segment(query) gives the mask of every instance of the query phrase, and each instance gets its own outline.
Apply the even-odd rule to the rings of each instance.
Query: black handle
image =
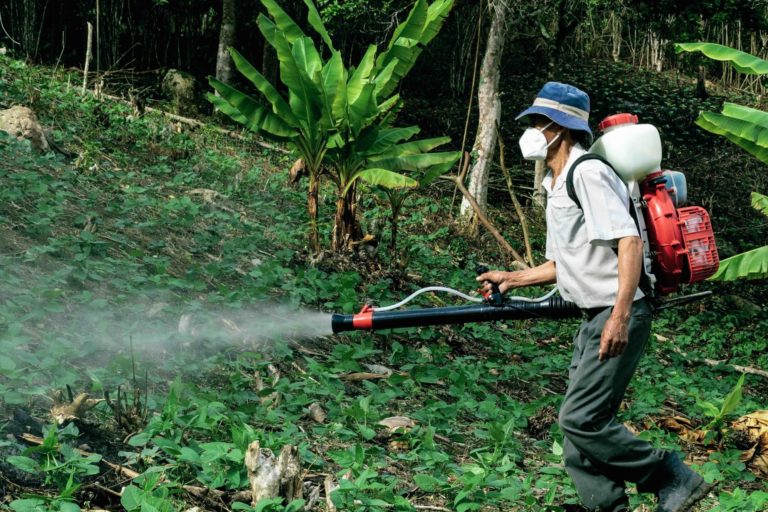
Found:
[[[491,283],[492,286],[490,294],[484,295],[487,302],[491,305],[495,306],[499,306],[503,305],[504,300],[499,288],[496,283]],[[476,273],[478,276],[485,273],[489,271],[489,269],[487,266],[478,264],[475,268]]]

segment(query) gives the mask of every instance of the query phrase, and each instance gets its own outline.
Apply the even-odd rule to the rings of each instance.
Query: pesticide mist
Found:
[[[174,353],[195,352],[201,355],[208,355],[227,350],[244,350],[267,353],[273,352],[277,345],[288,346],[332,334],[330,314],[278,304],[263,304],[243,306],[237,308],[212,305],[199,301],[175,304],[164,300],[153,300],[140,304],[107,307],[100,311],[75,311],[66,316],[71,327],[97,343],[101,340],[107,345],[127,347],[129,343],[138,354],[173,357]]]

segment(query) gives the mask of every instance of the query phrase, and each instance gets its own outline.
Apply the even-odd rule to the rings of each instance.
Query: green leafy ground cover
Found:
[[[307,495],[330,474],[341,484],[332,498],[339,510],[416,510],[419,505],[453,510],[578,510],[576,494],[563,468],[556,410],[563,394],[574,322],[522,322],[317,338],[299,342],[279,336],[255,343],[226,323],[200,337],[182,325],[190,312],[237,318],[243,329],[252,317],[255,329],[277,322],[259,313],[266,304],[283,303],[307,316],[311,310],[352,312],[369,298],[383,305],[418,287],[437,283],[472,289],[474,262],[503,262],[494,246],[459,236],[448,222],[451,189],[438,189],[414,199],[402,218],[403,269],[390,267],[387,252],[331,257],[310,266],[304,247],[307,224],[303,191],[288,186],[286,156],[207,130],[190,132],[151,114],[136,119],[128,106],[79,97],[68,85],[68,77],[0,56],[0,104],[29,104],[62,144],[79,153],[77,159],[33,155],[26,144],[0,136],[0,426],[6,435],[0,439],[0,507],[15,510],[183,510],[194,504],[213,510],[215,500],[192,495],[181,486],[190,485],[223,491],[221,511],[234,492],[248,487],[242,457],[251,440],[277,452],[287,443],[296,445],[307,470]],[[768,506],[768,485],[745,468],[737,440],[727,438],[708,449],[688,444],[659,426],[663,417],[683,414],[698,425],[708,425],[741,376],[729,366],[712,367],[701,362],[705,358],[768,368],[765,310],[723,286],[722,295],[704,304],[662,314],[654,324],[654,337],[630,389],[621,417],[657,446],[686,452],[706,478],[719,484],[700,510],[759,511]],[[138,388],[137,423],[119,422],[105,402],[95,406],[82,421],[54,426],[49,414],[53,392],[67,387],[98,397],[107,390],[114,401],[118,387],[131,399]],[[742,398],[727,419],[766,407],[766,380],[752,374],[745,379]],[[389,435],[379,420],[404,415],[418,422],[414,428]],[[374,364],[394,371],[387,379],[343,381],[350,372],[371,372]],[[126,465],[142,475],[130,481],[104,465],[104,460]],[[371,200],[362,205],[368,226],[387,209]],[[319,402],[328,420],[319,424],[308,417],[307,408]],[[33,448],[18,441],[24,431],[41,436],[45,443]],[[295,510],[298,504],[261,503],[257,510]],[[333,194],[327,190],[320,208],[331,218]],[[651,504],[648,496],[631,495],[634,505]],[[499,212],[501,226],[515,223]],[[95,455],[82,455],[73,449],[78,446]]]

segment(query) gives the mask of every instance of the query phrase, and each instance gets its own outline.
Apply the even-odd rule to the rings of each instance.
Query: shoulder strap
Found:
[[[585,153],[584,155],[580,156],[566,172],[566,188],[569,198],[576,204],[579,209],[583,209],[575,191],[574,182],[574,172],[578,165],[585,161],[592,160],[597,160],[603,163],[612,169],[613,169],[610,163],[603,157],[597,154],[591,153]]]
[[[592,153],[586,153],[579,157],[567,171],[566,176],[566,188],[569,198],[576,204],[579,209],[583,209],[575,191],[573,174],[577,166],[583,162],[589,160],[598,160],[606,165],[610,168],[615,171],[610,163],[602,156]],[[639,287],[650,300],[656,295],[655,294],[643,265],[641,272]],[[637,212],[634,206],[631,196],[629,199],[629,213],[634,222],[639,234],[641,229],[637,216]],[[614,247],[614,251],[618,257],[618,249]]]

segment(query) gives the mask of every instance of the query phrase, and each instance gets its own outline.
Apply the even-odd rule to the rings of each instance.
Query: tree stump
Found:
[[[291,445],[284,445],[277,459],[271,450],[260,448],[259,441],[254,441],[249,446],[246,453],[244,462],[247,469],[252,495],[252,503],[254,507],[261,499],[281,497],[285,498],[285,503],[302,497],[302,482],[301,465],[297,448]]]

